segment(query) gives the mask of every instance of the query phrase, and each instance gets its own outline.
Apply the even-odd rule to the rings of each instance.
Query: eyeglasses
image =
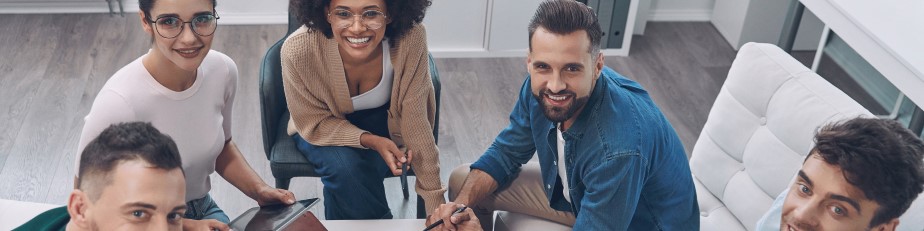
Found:
[[[375,30],[381,28],[385,23],[387,16],[382,12],[375,10],[367,10],[358,15],[356,15],[350,11],[339,9],[328,14],[328,17],[333,27],[340,29],[347,28],[353,25],[355,21],[355,18],[359,18],[360,22],[367,28],[371,30]]]
[[[217,20],[219,17],[213,14],[205,14],[194,17],[189,23],[175,16],[161,16],[154,20],[147,21],[154,24],[155,31],[162,37],[165,38],[170,39],[178,37],[183,31],[186,24],[190,24],[192,31],[199,36],[210,36],[216,31],[217,25]]]

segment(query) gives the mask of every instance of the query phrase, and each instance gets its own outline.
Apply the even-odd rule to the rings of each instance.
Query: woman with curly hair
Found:
[[[326,219],[386,219],[393,218],[385,197],[383,181],[387,174],[401,175],[403,163],[413,166],[417,176],[416,191],[424,200],[428,213],[444,202],[445,189],[440,180],[438,152],[433,135],[435,112],[435,98],[429,70],[428,54],[424,27],[420,24],[431,1],[424,0],[389,1],[380,0],[291,0],[291,9],[303,26],[291,34],[283,44],[281,54],[285,94],[291,114],[288,129],[298,148],[316,168],[324,185],[323,189]]]

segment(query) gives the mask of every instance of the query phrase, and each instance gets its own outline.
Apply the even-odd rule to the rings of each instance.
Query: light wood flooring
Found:
[[[0,73],[0,198],[64,205],[71,188],[76,147],[83,121],[99,89],[114,72],[150,49],[150,38],[142,30],[137,17],[113,17],[103,14],[80,14],[76,15],[0,15]],[[630,57],[606,57],[606,64],[645,87],[673,125],[689,154],[695,142],[736,53],[708,22],[678,22],[674,23],[649,23],[645,36],[633,37]],[[439,146],[441,151],[442,180],[446,183],[450,170],[458,165],[474,161],[507,123],[507,118],[526,73],[524,58],[459,58],[435,60],[442,78],[442,102]],[[259,26],[219,26],[212,48],[230,56],[238,65],[240,76],[234,111],[233,133],[238,146],[257,173],[272,186],[273,180],[262,146],[257,86],[258,70],[266,49],[285,34],[285,25],[263,25]],[[211,194],[232,219],[256,204],[216,174],[212,176],[213,186]],[[397,177],[385,180],[390,204],[396,218],[414,218],[417,200],[403,201]],[[298,198],[321,197],[321,184],[317,178],[295,178],[291,187]],[[323,218],[323,204],[313,210]]]

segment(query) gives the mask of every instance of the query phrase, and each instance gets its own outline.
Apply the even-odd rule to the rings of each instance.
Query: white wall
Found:
[[[715,0],[651,0],[648,19],[651,21],[708,21],[711,17],[713,7]]]
[[[217,0],[217,10],[222,18],[222,23],[227,24],[286,24],[288,20],[288,0]]]
[[[488,10],[488,0],[475,0],[459,1],[435,0],[431,5],[424,20],[424,24],[427,30],[428,42],[431,52],[435,51],[448,52],[470,52],[483,51],[486,46],[484,37],[486,32],[485,28]]]

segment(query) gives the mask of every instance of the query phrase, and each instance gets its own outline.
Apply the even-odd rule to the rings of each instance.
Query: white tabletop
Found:
[[[924,57],[924,14],[920,14],[924,8],[924,1],[916,0],[883,0],[879,1],[861,0],[799,0],[803,5],[811,11],[899,89],[918,105],[924,105]]]
[[[19,226],[30,220],[40,214],[51,209],[63,206],[64,205],[58,205],[39,203],[19,201],[0,199],[0,230],[10,230]]]
[[[362,230],[393,231],[422,230],[425,228],[425,219],[390,219],[388,220],[321,220],[321,222],[329,231],[352,230]]]

